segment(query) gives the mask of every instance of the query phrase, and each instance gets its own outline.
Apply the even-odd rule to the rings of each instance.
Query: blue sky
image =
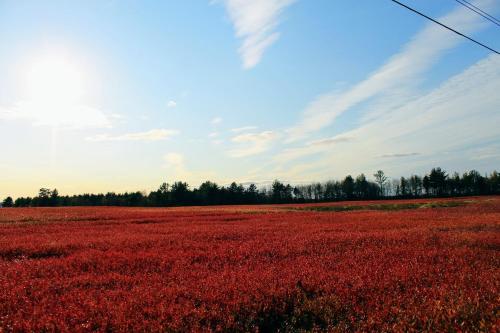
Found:
[[[208,179],[224,184],[232,181],[264,183],[276,178],[294,183],[341,178],[348,174],[371,174],[382,168],[391,177],[427,172],[433,166],[443,166],[446,170],[462,172],[473,168],[485,172],[498,168],[500,160],[500,57],[388,1],[271,0],[115,1],[0,1],[0,175],[0,195],[34,195],[41,186],[57,188],[63,193],[144,190],[153,190],[163,181],[185,180],[194,186]],[[500,28],[449,0],[404,1],[410,5],[495,48],[500,48]],[[493,0],[478,0],[473,3],[494,15],[500,15],[500,2]]]

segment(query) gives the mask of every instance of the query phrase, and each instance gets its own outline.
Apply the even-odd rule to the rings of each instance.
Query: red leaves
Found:
[[[281,206],[200,207],[167,209],[107,208],[7,209],[0,211],[0,331],[66,331],[77,332],[100,331],[290,331],[299,330],[375,331],[492,331],[496,330],[500,273],[500,237],[500,199],[492,197],[478,199],[464,206],[397,210],[312,211],[288,210]]]

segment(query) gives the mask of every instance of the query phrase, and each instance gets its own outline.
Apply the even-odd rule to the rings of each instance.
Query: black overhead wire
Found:
[[[458,3],[472,11],[486,19],[500,27],[500,21],[494,17],[479,8],[465,0],[454,0]]]
[[[471,41],[489,50],[490,51],[500,55],[500,52],[499,52],[492,48],[466,35],[440,22],[406,5],[396,0],[390,0],[393,2],[419,15],[445,28]]]

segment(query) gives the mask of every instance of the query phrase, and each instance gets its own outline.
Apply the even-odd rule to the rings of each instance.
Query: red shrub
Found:
[[[494,198],[470,198],[464,206],[394,210],[313,211],[294,209],[313,205],[202,207],[160,209],[138,208],[68,208],[0,209],[0,331],[273,331],[320,330],[343,331],[494,331],[498,329],[500,273],[500,199]],[[382,204],[357,202],[350,205]],[[390,202],[397,205],[405,202]]]

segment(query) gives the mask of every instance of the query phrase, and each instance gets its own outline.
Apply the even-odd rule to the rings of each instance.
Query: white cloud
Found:
[[[172,176],[176,179],[185,181],[191,179],[193,175],[191,172],[186,169],[184,156],[179,153],[170,152],[172,153],[167,153],[164,157],[165,167],[171,171]]]
[[[253,155],[261,153],[267,151],[271,146],[272,142],[276,140],[279,136],[278,133],[271,131],[265,131],[258,133],[251,133],[241,134],[236,136],[231,139],[232,142],[243,145],[242,147],[234,149],[229,151],[229,155],[233,157],[244,157]]]
[[[217,125],[219,124],[224,120],[220,117],[216,117],[214,118],[209,122],[213,125]]]
[[[171,100],[167,102],[167,108],[175,108],[177,106],[177,102],[176,102],[172,100]]]
[[[188,182],[190,185],[194,186],[208,179],[214,180],[216,178],[214,173],[201,170],[191,170],[187,167],[184,155],[176,152],[170,152],[163,156],[164,163],[164,167],[168,170],[168,181],[174,181],[179,180]]]
[[[242,39],[242,44],[239,50],[243,63],[243,67],[246,69],[252,68],[259,63],[265,50],[279,38],[279,33],[274,30],[278,24],[280,15],[285,8],[294,2],[294,0],[224,0],[226,10],[234,26],[238,38]]]
[[[343,135],[338,135],[333,137],[321,139],[309,142],[307,146],[331,146],[331,145],[340,143],[353,141],[355,139],[353,136]]]
[[[224,141],[219,139],[217,140],[213,140],[210,142],[214,145],[221,145]]]
[[[415,152],[412,152],[408,153],[389,153],[381,155],[379,156],[382,158],[401,158],[415,156],[420,155],[419,153]]]
[[[494,142],[494,143],[479,147],[471,149],[471,160],[478,161],[487,160],[487,161],[491,160],[493,163],[496,158],[496,160],[500,160],[500,141],[499,141]]]
[[[495,153],[497,154],[483,154],[477,155],[472,157],[473,160],[484,160],[495,159],[499,159],[500,157],[500,153]]]
[[[94,141],[98,142],[105,141],[153,141],[166,140],[179,133],[177,130],[167,129],[154,129],[144,132],[127,133],[125,134],[114,136],[107,134],[102,134],[87,138],[86,141]]]
[[[302,147],[287,148],[277,154],[273,159],[274,163],[281,164],[288,163],[292,161],[303,157],[312,155],[317,154],[326,150],[326,149],[320,146],[316,146],[312,147],[308,146],[300,146]]]
[[[41,107],[36,103],[23,101],[16,103],[13,107],[7,108],[0,108],[0,119],[9,120],[21,120],[29,122],[35,126],[55,126],[60,128],[73,129],[100,128],[107,128],[111,127],[111,122],[110,118],[116,118],[115,115],[107,115],[102,110],[83,105],[70,105],[63,108],[55,107],[51,108]]]
[[[213,138],[218,137],[219,133],[217,132],[211,132],[213,133],[209,133],[208,137],[211,138]]]
[[[167,153],[164,157],[164,161],[165,161],[168,167],[180,168],[184,169],[184,157],[182,154],[176,153]]]
[[[330,125],[342,113],[363,102],[375,97],[393,97],[388,99],[393,106],[402,105],[413,95],[406,90],[415,86],[420,80],[420,75],[431,67],[443,55],[445,51],[456,46],[463,38],[455,35],[449,31],[433,23],[430,23],[421,31],[404,47],[402,51],[394,56],[384,65],[367,78],[350,89],[342,92],[332,92],[319,97],[309,104],[303,115],[303,119],[294,127],[289,129],[290,137],[287,142],[292,142]],[[438,20],[450,25],[459,27],[463,33],[472,33],[487,25],[476,15],[471,15],[469,11],[462,7],[458,8]],[[477,2],[482,8],[489,9],[494,5],[494,0],[482,0]]]
[[[311,141],[302,146],[292,148],[288,148],[277,154],[273,159],[275,162],[282,163],[287,163],[293,160],[320,153],[327,151],[334,146],[339,144],[351,142],[355,140],[355,136],[342,134],[337,136]]]
[[[234,133],[238,133],[242,132],[251,131],[257,129],[257,127],[255,126],[243,126],[245,127],[240,127],[231,129],[230,131]]]

